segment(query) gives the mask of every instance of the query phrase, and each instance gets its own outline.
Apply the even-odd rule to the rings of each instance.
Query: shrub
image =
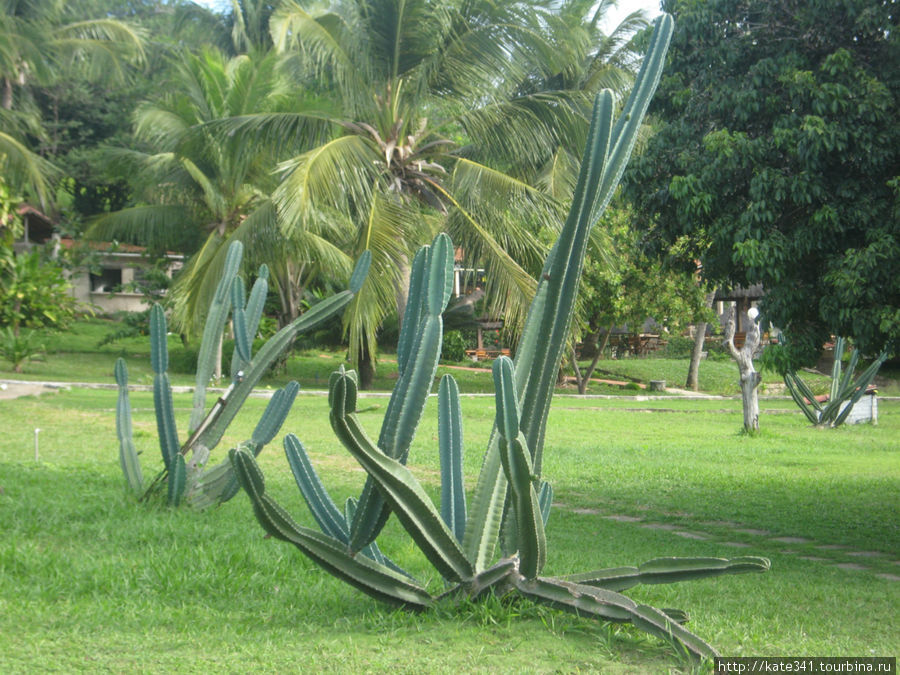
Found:
[[[464,360],[467,344],[460,331],[449,331],[443,336],[442,351],[442,356],[445,361],[459,362]]]

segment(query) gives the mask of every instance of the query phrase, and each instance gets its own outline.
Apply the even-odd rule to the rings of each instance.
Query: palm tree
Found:
[[[574,62],[589,72],[591,30],[584,30],[578,47],[569,47],[571,18],[547,8],[552,3],[467,0],[337,0],[328,6],[285,0],[271,18],[271,31],[276,48],[289,57],[307,86],[322,94],[332,108],[296,113],[266,113],[235,118],[226,127],[230,135],[247,140],[303,138],[312,126],[330,125],[331,134],[279,165],[283,178],[273,197],[287,233],[302,231],[339,214],[356,229],[350,252],[373,251],[373,265],[365,285],[345,314],[351,353],[366,381],[376,345],[376,328],[394,310],[401,320],[411,251],[441,229],[448,231],[468,257],[486,266],[492,312],[503,314],[509,326],[517,325],[535,289],[534,277],[544,253],[542,231],[559,226],[560,202],[532,184],[564,146],[575,148],[585,133],[592,92],[609,78],[567,75]]]
[[[123,77],[125,62],[140,62],[143,58],[143,40],[136,30],[122,22],[104,17],[90,19],[89,7],[77,2],[58,0],[3,0],[0,16],[0,167],[11,179],[15,189],[29,189],[45,206],[49,200],[48,179],[54,168],[30,149],[26,140],[29,136],[39,138],[43,135],[40,118],[30,99],[29,89],[33,84],[44,83],[76,69],[96,78],[114,79]]]
[[[146,151],[123,149],[110,151],[111,169],[132,176],[141,204],[100,217],[89,230],[88,236],[138,242],[160,251],[169,248],[196,252],[173,288],[175,326],[188,335],[198,333],[230,241],[244,241],[248,266],[267,261],[282,299],[284,320],[296,316],[305,285],[323,269],[336,276],[349,273],[350,257],[333,242],[342,240],[339,223],[329,221],[286,238],[281,234],[271,196],[277,182],[271,171],[277,156],[272,148],[261,144],[246,145],[213,136],[208,125],[216,120],[265,111],[277,111],[298,105],[298,97],[290,96],[275,53],[229,58],[211,47],[196,54],[185,53],[177,60],[168,93],[159,100],[142,105],[136,113],[135,137],[150,149]]]

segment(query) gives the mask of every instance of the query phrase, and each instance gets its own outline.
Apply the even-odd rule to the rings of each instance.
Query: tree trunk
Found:
[[[699,391],[699,367],[703,349],[706,331],[709,324],[705,322],[695,325],[695,329],[694,344],[692,348],[689,370],[685,387],[695,391]],[[707,294],[705,300],[705,308],[711,309],[715,296],[715,291]]]
[[[759,429],[759,418],[758,387],[761,381],[761,376],[754,368],[753,359],[758,349],[760,341],[759,325],[755,316],[750,316],[750,323],[744,344],[740,350],[736,349],[734,340],[736,317],[736,308],[732,308],[725,332],[725,344],[733,359],[737,362],[740,373],[740,382],[745,433],[756,433]]]
[[[359,387],[362,391],[371,389],[375,374],[374,360],[368,346],[364,344],[359,355],[358,364]]]

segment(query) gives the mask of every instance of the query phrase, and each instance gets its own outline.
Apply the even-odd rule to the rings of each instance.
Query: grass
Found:
[[[125,494],[116,459],[114,392],[75,390],[0,403],[6,433],[0,438],[0,508],[5,535],[0,542],[0,671],[87,670],[410,672],[676,672],[690,669],[669,646],[626,627],[598,624],[527,603],[492,600],[482,605],[440,605],[435,612],[414,616],[387,609],[319,570],[288,545],[264,538],[243,495],[210,512],[171,511],[155,504],[137,505]],[[896,401],[881,404],[880,425],[824,430],[811,428],[788,401],[765,402],[760,435],[742,436],[739,401],[585,400],[558,399],[550,415],[544,474],[556,487],[556,503],[548,528],[548,575],[640,562],[659,555],[766,555],[773,560],[772,572],[635,589],[627,593],[641,601],[689,610],[692,628],[726,655],[891,656],[900,651],[897,611],[900,583],[878,575],[899,575],[900,408]],[[324,399],[301,395],[285,427],[302,437],[324,479],[338,499],[358,492],[364,476],[331,437]],[[492,422],[493,406],[484,398],[464,398],[466,476],[471,490]],[[409,461],[432,495],[437,497],[436,413],[430,402]],[[260,456],[271,490],[299,520],[310,523],[283,457],[274,446]],[[143,450],[145,476],[160,465],[150,393],[134,392],[136,445]],[[380,540],[388,553],[438,590],[441,584],[393,520]],[[232,444],[248,435],[265,402],[251,398],[226,441]],[[380,407],[360,416],[371,434],[376,432],[385,408],[381,399],[371,400]],[[181,429],[189,413],[189,396],[175,395]],[[33,428],[40,427],[40,462],[34,462]],[[862,563],[867,570],[840,569],[835,563]],[[806,543],[774,542],[780,536],[803,537]],[[610,519],[611,515],[641,518],[636,523]],[[675,531],[707,536],[701,540],[675,535]],[[768,536],[738,531],[767,530]]]
[[[98,347],[102,338],[118,329],[119,324],[109,319],[90,318],[77,321],[66,332],[45,332],[40,339],[46,350],[44,359],[26,364],[24,374],[13,373],[9,363],[0,360],[0,378],[82,382],[113,382],[113,363],[118,356],[127,359],[131,383],[150,385],[153,380],[149,359],[149,340],[145,337],[129,338]],[[278,387],[296,379],[304,389],[326,389],[329,375],[342,363],[346,364],[346,351],[338,349],[306,349],[296,351],[281,371],[268,374],[263,381],[263,386]],[[600,361],[593,378],[647,384],[651,380],[666,380],[670,387],[682,387],[687,373],[687,360],[672,358],[632,358]],[[700,370],[701,392],[720,395],[739,395],[736,365],[729,360],[710,359],[702,362]],[[493,387],[489,362],[477,363],[442,363],[436,377],[452,372],[464,393],[492,393]],[[178,372],[178,361],[184,361],[185,350],[176,336],[169,336],[169,350],[171,355],[170,376],[173,385],[193,385],[193,370],[186,368]],[[397,378],[396,355],[384,351],[380,356],[374,386],[374,390],[391,391]],[[626,387],[595,381],[588,386],[587,394],[616,395],[650,394],[639,387]],[[824,389],[825,377],[809,376],[809,383],[815,389]],[[575,393],[574,384],[557,389],[562,393]],[[766,373],[763,383],[770,384],[779,378]]]

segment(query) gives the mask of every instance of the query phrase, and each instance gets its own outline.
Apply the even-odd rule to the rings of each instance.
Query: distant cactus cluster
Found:
[[[494,361],[496,419],[474,492],[467,499],[463,481],[463,428],[458,388],[451,375],[441,378],[438,394],[438,447],[441,471],[441,507],[436,506],[405,463],[435,378],[442,342],[442,315],[452,289],[453,244],[443,233],[413,259],[407,307],[398,343],[398,377],[376,442],[357,420],[357,373],[340,368],[329,380],[329,421],[338,440],[368,474],[360,496],[338,507],[316,472],[299,437],[289,433],[283,441],[288,462],[318,529],[302,526],[269,495],[255,455],[277,433],[297,389],[291,384],[273,398],[252,438],[229,451],[229,463],[206,469],[201,466],[264,369],[301,328],[307,328],[340,310],[361,285],[369,260],[361,259],[348,290],[315,307],[267,343],[254,358],[248,349],[259,313],[257,286],[245,306],[241,282],[234,283],[240,250],[233,249],[210,314],[199,364],[190,439],[179,446],[165,366],[165,324],[162,309],[154,308],[152,341],[158,428],[172,505],[183,499],[203,505],[220,502],[234,495],[234,480],[246,491],[258,520],[269,536],[292,544],[328,572],[374,598],[412,610],[426,610],[442,597],[480,598],[490,593],[515,593],[559,609],[608,621],[629,622],[699,659],[715,656],[716,650],[685,627],[686,613],[638,604],[620,592],[638,584],[654,584],[770,569],[765,558],[658,558],[636,567],[619,567],[559,578],[540,577],[547,557],[546,528],[554,491],[541,476],[543,447],[550,402],[568,336],[589,234],[611,197],[629,157],[650,100],[660,77],[674,22],[666,14],[658,20],[646,58],[624,110],[614,124],[614,96],[606,90],[597,97],[571,211],[545,263],[514,361],[504,356]],[[438,596],[381,552],[375,540],[393,514],[446,583]],[[204,407],[205,387],[211,373],[211,350],[223,328],[230,305],[235,329],[235,382],[207,414]],[[132,442],[124,363],[116,369],[120,386],[119,431],[123,469],[132,487],[141,490],[140,471]]]
[[[796,370],[790,369],[784,373],[784,382],[791,396],[811,423],[821,427],[837,427],[844,423],[855,405],[865,393],[881,366],[887,358],[888,352],[882,352],[855,381],[853,378],[860,356],[858,348],[853,350],[847,369],[844,372],[842,363],[846,347],[844,338],[839,338],[835,341],[834,356],[829,394],[825,402],[820,402],[806,384],[797,374]]]

